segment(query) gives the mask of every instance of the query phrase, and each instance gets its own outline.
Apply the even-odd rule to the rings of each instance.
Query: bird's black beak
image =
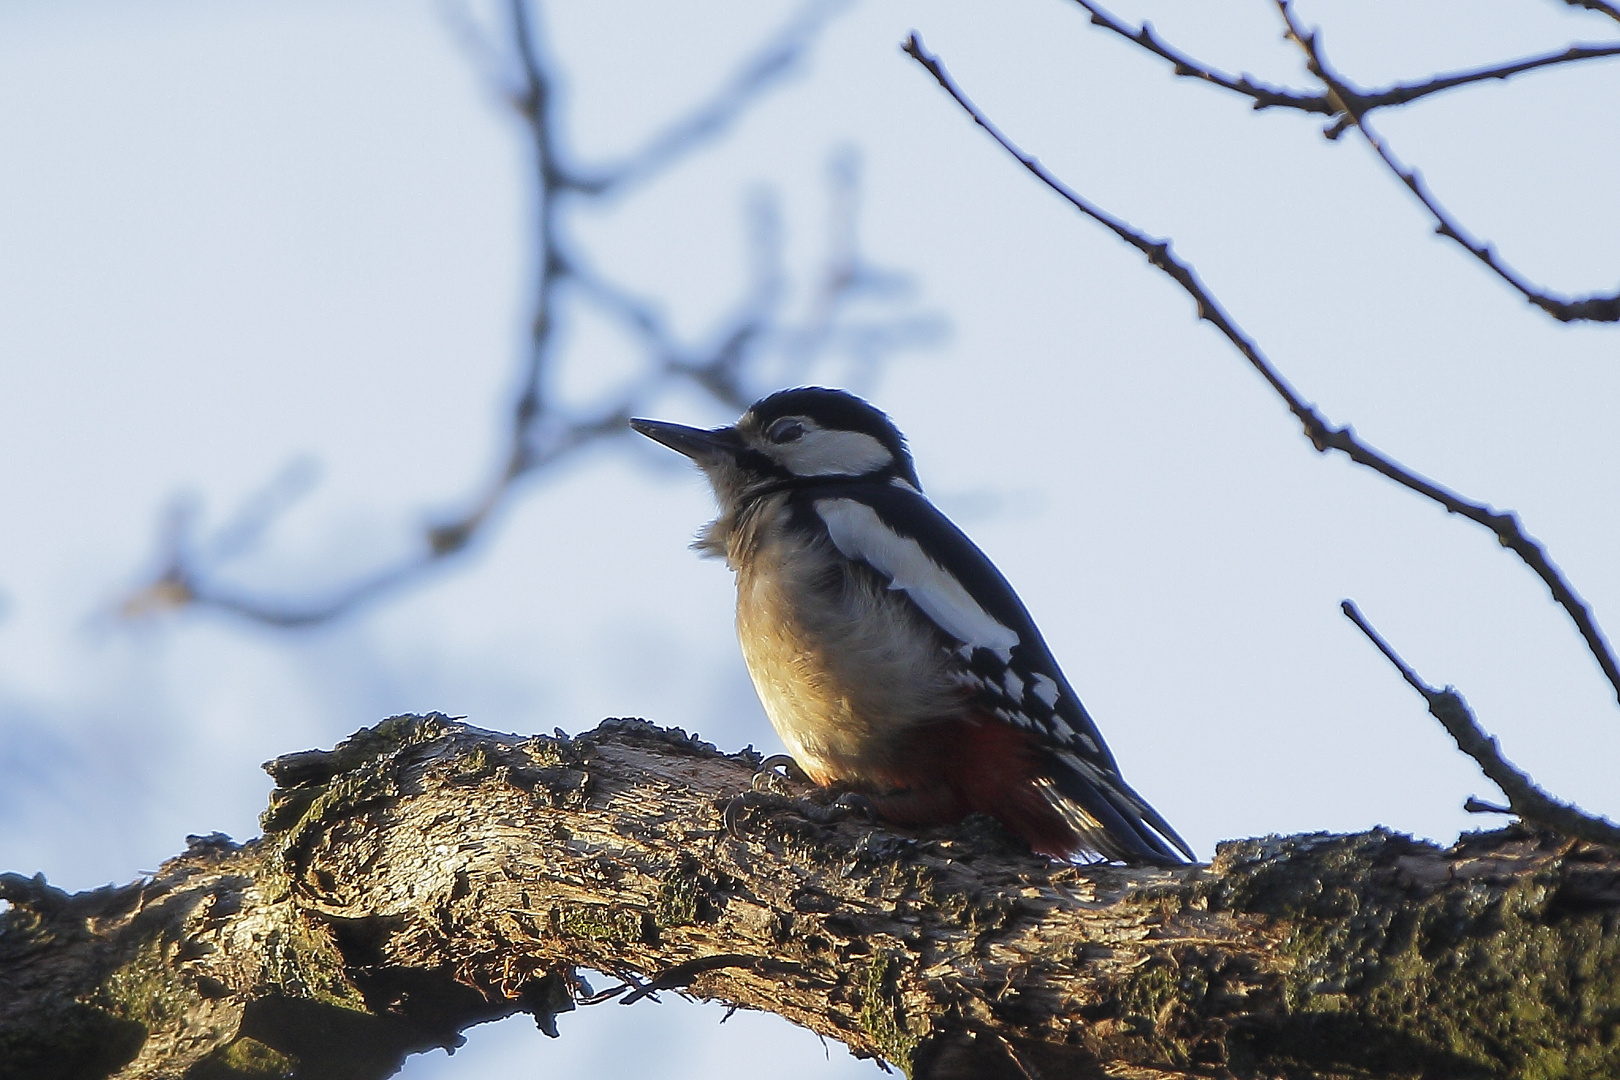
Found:
[[[726,427],[709,430],[662,421],[636,418],[628,421],[632,429],[700,463],[718,456],[734,454],[742,446],[734,428]]]

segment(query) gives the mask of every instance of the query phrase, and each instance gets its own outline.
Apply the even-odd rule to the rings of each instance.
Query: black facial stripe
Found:
[[[751,489],[749,496],[755,498],[784,491],[798,492],[834,488],[844,489],[856,485],[870,485],[889,486],[892,479],[897,477],[904,478],[894,466],[888,466],[879,471],[858,476],[831,474],[800,476],[779,467],[770,470],[771,474],[778,478],[768,485]]]
[[[789,480],[794,479],[794,474],[760,451],[745,446],[736,453],[736,461],[739,467],[751,474]]]

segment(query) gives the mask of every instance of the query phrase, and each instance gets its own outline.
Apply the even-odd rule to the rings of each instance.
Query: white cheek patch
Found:
[[[782,445],[771,445],[764,451],[797,476],[863,475],[892,463],[893,455],[885,445],[874,437],[860,432],[819,429],[808,425],[805,434],[797,441]]]
[[[888,527],[870,506],[849,498],[816,500],[815,507],[827,527],[834,545],[848,558],[863,561],[890,579],[889,589],[902,590],[945,632],[970,647],[983,648],[997,653],[1005,663],[1011,660],[1011,649],[1019,643],[1019,635],[983,610],[958,580],[927,556],[915,539],[901,536]]]

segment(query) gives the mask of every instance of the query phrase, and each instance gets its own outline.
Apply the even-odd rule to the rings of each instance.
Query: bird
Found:
[[[720,510],[691,545],[703,555],[724,559],[736,576],[736,632],[750,675],[768,718],[801,771],[815,784],[855,793],[879,819],[902,828],[951,824],[975,812],[988,814],[1037,852],[1059,859],[1173,866],[1197,858],[1175,829],[1124,781],[1115,759],[1016,592],[985,554],[924,495],[906,439],[885,413],[848,391],[812,386],[777,391],[755,402],[734,424],[710,429],[640,418],[629,420],[633,430],[689,458],[706,475]]]

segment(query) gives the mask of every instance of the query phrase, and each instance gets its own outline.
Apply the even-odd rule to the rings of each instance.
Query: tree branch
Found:
[[[1620,23],[1620,8],[1603,0],[1562,0],[1567,6],[1580,8],[1604,15]]]
[[[1251,99],[1253,109],[1284,108],[1329,116],[1342,116],[1343,110],[1330,94],[1278,87],[1254,81],[1249,75],[1233,76],[1196,59],[1159,38],[1149,23],[1134,27],[1091,0],[1073,0],[1091,14],[1091,22],[1170,62],[1176,76],[1194,78]],[[1479,68],[1433,76],[1420,82],[1398,83],[1379,89],[1343,88],[1363,115],[1379,108],[1401,106],[1430,95],[1484,81],[1503,80],[1516,75],[1553,66],[1620,55],[1620,43],[1573,45],[1560,52],[1520,58]]]
[[[1210,323],[1251,363],[1301,423],[1305,435],[1319,452],[1335,451],[1490,531],[1545,583],[1556,602],[1566,611],[1620,700],[1620,665],[1586,601],[1573,588],[1547,554],[1544,545],[1523,530],[1516,515],[1467,498],[1412,471],[1361,441],[1348,426],[1334,427],[1297,393],[1249,336],[1241,330],[1199,278],[1193,268],[1173,255],[1169,240],[1154,240],[1085,199],[1008,139],[955,84],[937,57],[929,53],[914,32],[902,49],[926,69],[967,114],[1026,169],[1075,208],[1142,253],[1152,265],[1167,275],[1194,299],[1198,317]]]
[[[1376,109],[1406,105],[1429,95],[1482,82],[1505,79],[1531,71],[1620,55],[1620,43],[1574,44],[1563,50],[1377,89],[1361,89],[1326,66],[1315,34],[1306,34],[1296,25],[1288,0],[1276,0],[1291,37],[1306,51],[1309,71],[1324,84],[1322,93],[1266,85],[1244,75],[1235,77],[1194,58],[1160,39],[1148,23],[1133,27],[1092,0],[1074,0],[1089,13],[1092,23],[1171,63],[1175,75],[1194,78],[1250,99],[1254,109],[1285,108],[1337,118],[1324,133],[1334,140],[1349,126],[1357,127],[1386,166],[1411,192],[1436,221],[1436,232],[1456,242],[1537,307],[1560,321],[1620,322],[1620,292],[1575,298],[1558,296],[1538,288],[1498,256],[1490,244],[1475,239],[1424,185],[1418,172],[1402,165],[1384,140],[1371,129],[1365,118]],[[1606,4],[1567,0],[1573,6],[1583,6],[1608,14],[1620,13]]]
[[[841,352],[862,368],[931,339],[939,320],[901,311],[902,292],[888,294],[889,305],[876,321],[851,318],[851,310],[879,276],[861,257],[853,225],[858,199],[851,182],[833,176],[827,265],[814,278],[802,320],[789,311],[780,244],[771,222],[754,215],[755,267],[736,308],[698,345],[680,342],[654,303],[596,272],[570,241],[566,225],[582,205],[605,202],[673,165],[724,132],[798,64],[824,26],[848,0],[812,0],[719,91],[620,165],[592,171],[576,165],[560,134],[552,65],[543,53],[529,0],[507,0],[506,50],[516,74],[501,79],[503,94],[519,118],[532,155],[537,275],[531,302],[530,335],[518,364],[506,429],[492,470],[459,511],[423,522],[409,551],[314,597],[275,597],[226,583],[222,568],[264,536],[286,499],[254,517],[242,543],[226,544],[195,537],[195,515],[186,508],[168,515],[155,570],[116,605],[120,617],[136,618],[184,608],[205,608],[284,629],[326,624],[424,579],[483,536],[524,481],[594,445],[629,435],[627,422],[673,384],[688,385],[730,410],[741,411],[772,383],[802,382],[819,360]],[[610,400],[588,410],[572,409],[550,390],[565,359],[554,330],[567,303],[586,301],[625,328],[642,351],[643,372]],[[450,9],[459,37],[471,41],[486,68],[493,50],[463,12]],[[779,370],[764,371],[772,356],[780,357]]]
[[[1341,611],[1362,631],[1414,689],[1424,697],[1433,716],[1442,724],[1458,745],[1504,793],[1509,801],[1509,810],[1529,822],[1620,851],[1620,828],[1603,818],[1583,812],[1571,804],[1553,798],[1503,756],[1496,741],[1480,726],[1461,695],[1451,685],[1440,691],[1425,682],[1369,623],[1351,600],[1341,601]],[[1501,808],[1470,800],[1474,808],[1487,812],[1500,812]]]
[[[1437,232],[1465,249],[1535,306],[1560,321],[1620,322],[1620,290],[1611,295],[1594,294],[1583,298],[1563,298],[1538,288],[1496,254],[1492,246],[1473,237],[1427,188],[1417,171],[1402,165],[1386,141],[1372,129],[1356,92],[1326,63],[1316,32],[1306,32],[1295,21],[1289,0],[1275,0],[1289,37],[1305,52],[1308,70],[1325,85],[1330,102],[1361,134],[1387,168],[1408,188],[1434,219]]]
[[[1389,832],[1268,838],[1222,844],[1213,866],[1166,869],[1058,865],[1017,849],[987,818],[921,834],[809,822],[790,800],[753,797],[739,837],[724,829],[722,807],[749,784],[758,756],[732,755],[640,721],[610,721],[578,739],[495,735],[436,716],[394,718],[328,751],[288,755],[266,766],[277,781],[261,839],[239,848],[220,836],[201,838],[149,880],[70,896],[35,877],[0,875],[0,1058],[13,1076],[383,1078],[409,1053],[456,1044],[464,1027],[524,1010],[553,1035],[560,1015],[591,1001],[633,1000],[670,990],[775,1013],[922,1078],[1268,1075],[1520,1075],[1551,1046],[1569,1048],[1568,1076],[1603,1076],[1620,1067],[1620,1049],[1604,1033],[1620,983],[1620,856],[1517,828],[1469,837],[1447,852]],[[593,994],[581,970],[607,972],[623,985]]]
[[[1134,27],[1091,0],[1074,0],[1089,13],[1091,22],[1129,41],[1150,53],[1170,62],[1175,76],[1194,78],[1249,98],[1255,110],[1279,107],[1332,116],[1334,111],[1324,94],[1273,86],[1252,80],[1247,74],[1232,76],[1196,59],[1160,39],[1149,22]]]

